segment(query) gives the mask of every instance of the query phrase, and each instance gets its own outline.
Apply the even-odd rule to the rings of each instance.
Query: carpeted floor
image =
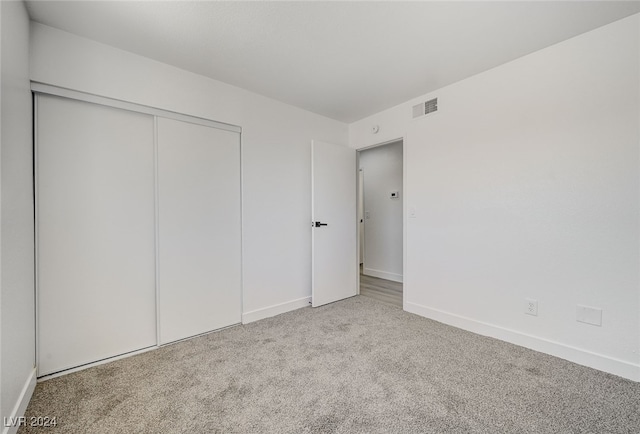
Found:
[[[167,347],[38,383],[26,416],[57,416],[56,428],[21,428],[20,433],[38,432],[63,433],[447,433],[640,433],[640,384],[519,347],[440,324],[368,298],[359,296],[316,309],[307,308],[182,342]]]

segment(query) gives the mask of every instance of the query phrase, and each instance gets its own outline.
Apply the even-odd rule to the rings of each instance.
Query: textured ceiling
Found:
[[[442,2],[253,2],[174,1],[170,2],[28,1],[27,6],[32,20],[188,70],[345,122],[351,122],[540,49],[640,11],[640,1],[626,1]]]

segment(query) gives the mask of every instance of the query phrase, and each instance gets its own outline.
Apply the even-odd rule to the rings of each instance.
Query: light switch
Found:
[[[412,206],[410,207],[409,208],[409,218],[416,218],[416,208]]]

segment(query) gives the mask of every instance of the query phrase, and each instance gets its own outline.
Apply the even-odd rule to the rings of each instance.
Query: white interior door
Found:
[[[38,95],[36,116],[37,246],[38,375],[40,376],[156,345],[154,205],[153,116],[59,97]]]
[[[241,322],[241,206],[240,175],[240,133],[163,118],[158,118],[158,204],[160,343],[164,344]]]
[[[312,141],[312,148],[312,305],[315,307],[356,295],[358,278],[357,235],[356,152],[352,148],[316,141]]]

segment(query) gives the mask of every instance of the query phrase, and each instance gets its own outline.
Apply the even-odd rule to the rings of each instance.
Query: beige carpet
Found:
[[[39,383],[27,411],[27,416],[56,416],[56,428],[22,428],[20,432],[81,433],[515,433],[640,433],[640,384],[529,350],[446,326],[405,312],[395,307],[360,296],[316,309],[308,308],[208,335],[121,360]]]

